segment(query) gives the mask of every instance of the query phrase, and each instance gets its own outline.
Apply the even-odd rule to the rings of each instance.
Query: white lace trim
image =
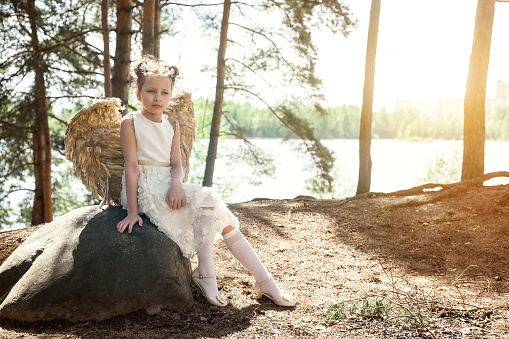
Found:
[[[229,225],[238,228],[239,224],[238,218],[233,215],[219,197],[214,189],[194,184],[183,183],[183,187],[186,197],[186,206],[177,210],[171,210],[165,201],[166,194],[170,186],[170,180],[171,167],[144,166],[139,165],[140,175],[138,181],[138,211],[147,215],[160,231],[177,243],[185,257],[190,257],[201,248],[203,244],[213,241],[216,235]],[[211,227],[201,230],[200,234],[194,234],[194,227],[203,211],[200,207],[213,207],[216,220]],[[125,187],[125,173],[122,180],[121,205],[127,210],[127,199]]]

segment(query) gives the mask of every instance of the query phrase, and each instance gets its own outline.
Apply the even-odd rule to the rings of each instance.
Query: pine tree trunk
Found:
[[[374,86],[375,68],[377,41],[379,23],[381,0],[372,0],[369,25],[365,69],[365,76],[363,92],[363,103],[362,107],[359,140],[359,176],[357,190],[357,194],[369,193],[371,180],[371,171],[372,165],[370,153],[372,125],[372,111]]]
[[[129,72],[130,66],[131,46],[132,4],[131,0],[117,0],[116,4],[117,12],[116,45],[112,79],[112,96],[121,99],[123,106],[124,104],[127,108],[129,92]],[[124,114],[128,111],[126,110]]]
[[[153,55],[154,49],[154,41],[155,5],[155,0],[144,0],[143,5],[143,16],[142,39],[142,54],[148,54]]]
[[[102,0],[102,30],[104,50],[103,53],[104,81],[105,93],[105,97],[112,97],[111,86],[111,69],[110,62],[109,39],[108,11],[108,4],[109,0]]]
[[[225,56],[227,41],[228,24],[231,4],[231,0],[225,0],[220,36],[220,40],[217,63],[217,74],[216,93],[210,135],[210,141],[206,161],[206,167],[203,182],[203,186],[212,186],[213,180],[214,168],[217,152],[223,104],[224,88],[226,66],[225,65]]]
[[[487,75],[489,62],[492,30],[495,8],[495,0],[478,0],[475,22],[474,35],[465,95],[464,106],[464,141],[462,175],[461,180],[467,180],[482,176],[484,172],[485,123],[485,107]]]
[[[44,54],[41,50],[38,38],[36,16],[36,9],[34,0],[27,1],[27,11],[29,18],[31,29],[31,43],[33,51],[33,58],[35,78],[34,91],[33,90],[35,116],[33,128],[34,177],[35,179],[35,186],[34,203],[32,211],[32,225],[36,225],[52,221],[51,176],[51,141],[48,122],[48,108],[46,96],[46,89],[44,77],[45,67],[43,58]]]
[[[161,11],[160,0],[155,0],[155,4],[154,25],[154,31],[153,41],[154,39],[153,48],[154,48],[153,52],[153,56],[154,56],[159,59],[160,57],[160,48],[161,26]]]

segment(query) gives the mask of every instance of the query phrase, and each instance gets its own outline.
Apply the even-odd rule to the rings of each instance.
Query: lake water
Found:
[[[306,189],[306,180],[311,176],[311,172],[306,171],[311,161],[295,151],[291,143],[283,142],[279,139],[253,139],[252,142],[272,155],[276,161],[276,171],[273,178],[262,178],[262,183],[257,186],[250,185],[246,179],[252,176],[250,169],[242,166],[233,166],[227,163],[227,159],[218,159],[215,169],[216,173],[228,173],[234,182],[239,185],[228,200],[232,202],[248,201],[254,198],[292,198],[302,194],[310,194]],[[371,148],[372,165],[371,192],[389,192],[414,187],[428,164],[435,159],[437,152],[446,153],[451,153],[455,151],[461,156],[462,152],[462,141],[411,142],[398,140],[386,140],[374,139]],[[323,140],[324,144],[333,151],[336,157],[336,177],[340,177],[341,188],[336,197],[350,196],[355,194],[358,177],[358,140],[337,139],[335,140]],[[485,172],[504,171],[509,171],[509,142],[493,141],[487,141],[485,152]],[[243,141],[237,140],[220,141],[234,147]],[[457,171],[461,171],[461,162],[459,162]]]
[[[284,142],[279,139],[250,139],[254,144],[263,149],[275,159],[276,170],[273,177],[253,177],[253,169],[246,165],[231,163],[227,157],[220,158],[216,161],[215,172],[215,177],[222,177],[222,181],[236,187],[225,201],[230,203],[248,201],[254,198],[267,198],[284,199],[293,198],[299,195],[314,195],[306,190],[306,180],[311,177],[309,158],[294,150],[298,142],[294,141]],[[407,142],[407,141],[374,139],[371,146],[372,167],[371,192],[390,192],[414,187],[428,164],[434,160],[438,152],[447,153],[457,152],[460,156],[462,152],[462,141]],[[334,197],[347,197],[355,194],[358,176],[358,140],[338,139],[336,140],[323,140],[324,144],[334,152],[336,159],[335,178],[339,178],[337,192]],[[495,141],[487,141],[485,152],[485,172],[504,171],[509,171],[509,142]],[[225,154],[229,153],[228,149],[232,150],[238,148],[243,142],[239,140],[229,139],[220,141],[220,146],[226,148]],[[253,179],[260,181],[259,185],[252,185]],[[508,183],[505,178],[495,183]],[[461,172],[461,161],[456,165]],[[12,228],[20,228],[24,225],[17,225]],[[82,185],[78,180],[77,185]]]

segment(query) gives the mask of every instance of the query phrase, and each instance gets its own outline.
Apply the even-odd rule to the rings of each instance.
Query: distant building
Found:
[[[464,99],[425,99],[421,100],[396,100],[396,109],[406,109],[413,108],[422,113],[426,113],[434,117],[440,117],[450,115],[462,120],[464,113]],[[497,92],[496,97],[490,99],[486,99],[485,107],[486,117],[486,121],[489,121],[494,108],[499,105],[508,105],[508,84],[499,80],[497,83]]]

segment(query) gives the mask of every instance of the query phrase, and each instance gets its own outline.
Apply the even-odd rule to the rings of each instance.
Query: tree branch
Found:
[[[22,30],[26,31],[24,32],[26,33],[30,36],[31,36],[31,32],[24,26],[20,19],[20,15],[16,15],[16,18]]]
[[[11,190],[7,192],[6,192],[0,201],[4,199],[9,195],[12,193],[20,191],[28,191],[35,192],[35,190],[33,189],[24,188],[21,188],[17,189]]]
[[[259,32],[239,24],[233,23],[230,22],[229,25],[234,25],[242,28],[246,30],[259,35],[263,37],[269,41],[274,47],[285,63],[292,69],[294,73],[299,74],[299,72],[286,60],[274,41],[269,38],[266,34]]]
[[[3,178],[6,178],[12,175],[12,174],[20,169],[21,169],[30,165],[33,165],[33,163],[23,162],[23,163],[17,166],[12,169],[10,169],[7,173],[2,175]]]
[[[48,116],[54,119],[67,126],[68,126],[68,122],[65,121],[59,118],[52,114],[48,114]]]
[[[223,114],[222,114],[228,122],[237,133],[237,136],[241,139],[248,143],[250,143],[245,137],[241,130],[234,124],[233,123],[229,118],[225,112],[223,110]]]
[[[188,4],[172,2],[166,2],[162,4],[161,3],[161,8],[166,7],[164,6],[172,5],[188,7],[197,7],[216,6],[221,6],[225,4],[223,2],[214,4]],[[251,6],[253,5],[244,2],[236,1],[232,1],[231,4],[241,4]]]
[[[305,140],[306,139],[297,132],[283,120],[271,106],[262,98],[257,94],[251,91],[244,88],[239,87],[227,86],[223,87],[226,89],[230,89],[247,92],[257,98],[265,104],[281,123],[285,125],[288,129],[296,135],[303,140]]]
[[[52,146],[52,149],[56,151],[62,155],[64,157],[66,157],[66,154],[61,150],[57,147],[56,146]]]
[[[240,64],[249,70],[260,78],[265,82],[272,88],[273,87],[268,81],[255,71],[249,66],[238,60],[233,58],[226,58],[225,61],[231,60],[236,62]]]
[[[28,95],[38,99],[54,99],[73,98],[84,98],[97,99],[97,97],[96,96],[80,95],[76,95],[56,96],[47,96],[43,97],[39,95],[36,95],[32,93],[24,92],[20,92],[20,93]]]
[[[30,127],[26,127],[17,125],[3,120],[0,120],[0,125],[2,125],[6,126],[21,129],[28,130],[32,129]]]
[[[97,75],[101,75],[103,74],[99,72],[89,71],[81,71],[65,70],[52,66],[48,66],[48,68],[62,72],[74,74],[80,74]]]
[[[19,56],[19,55],[26,54],[31,54],[31,51],[29,50],[24,50],[8,57],[5,61],[0,64],[0,68],[4,68],[5,66],[11,62],[10,59],[13,59]]]

